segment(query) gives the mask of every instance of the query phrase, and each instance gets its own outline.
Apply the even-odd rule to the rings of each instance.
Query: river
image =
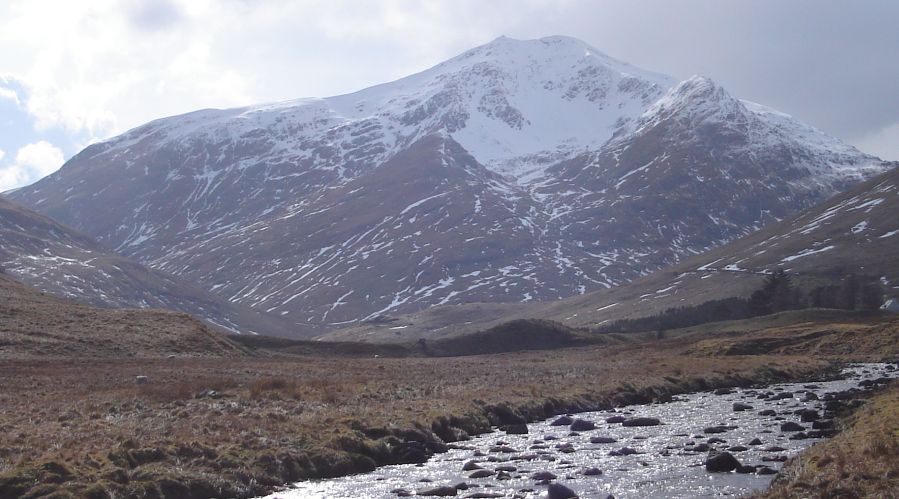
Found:
[[[419,494],[438,487],[458,487],[458,497],[546,498],[548,483],[559,483],[575,491],[582,498],[647,498],[740,496],[767,486],[785,458],[794,456],[821,438],[796,439],[797,431],[782,431],[781,424],[795,422],[811,432],[813,421],[802,422],[797,410],[810,409],[825,417],[823,407],[826,394],[857,388],[862,380],[899,376],[899,371],[887,364],[858,364],[845,368],[843,380],[773,385],[758,389],[734,389],[732,393],[701,392],[674,397],[673,402],[622,407],[615,410],[576,414],[571,417],[595,423],[596,429],[571,433],[569,426],[550,426],[556,418],[528,425],[528,435],[509,435],[499,430],[458,444],[458,448],[434,456],[425,464],[386,466],[369,473],[332,479],[301,482],[264,499],[387,498]],[[753,473],[709,473],[704,466],[709,453],[703,444],[716,451],[729,450],[743,465],[759,467]],[[663,424],[656,426],[626,426],[605,421],[613,416],[656,418]],[[463,466],[472,460],[483,470],[463,471]],[[543,482],[535,474],[547,472],[556,478]],[[747,404],[752,408],[736,412],[734,404]]]

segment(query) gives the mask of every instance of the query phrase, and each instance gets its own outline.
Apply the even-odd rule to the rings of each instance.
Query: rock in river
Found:
[[[572,418],[566,415],[567,416],[562,416],[558,418],[551,423],[550,422],[550,426],[567,426],[571,424],[572,424],[573,420]]]
[[[469,475],[469,478],[473,479],[484,478],[489,477],[494,475],[493,471],[486,469],[478,469]]]
[[[556,475],[550,472],[546,471],[540,471],[542,472],[537,472],[530,476],[532,479],[537,481],[550,480],[554,480],[558,477]]]
[[[555,484],[550,484],[547,493],[547,499],[570,499],[578,497],[576,493],[571,489],[563,485],[553,483]]]
[[[729,472],[734,470],[741,466],[741,463],[731,454],[727,452],[720,452],[722,453],[713,454],[708,457],[705,463],[706,470],[710,472]]]
[[[464,464],[464,465],[462,469],[464,471],[471,471],[475,470],[484,469],[475,461],[469,461]]]
[[[515,434],[528,434],[528,426],[525,424],[512,424],[505,427],[505,432],[510,435]]]
[[[457,488],[452,486],[439,486],[441,487],[436,487],[419,491],[418,490],[417,495],[422,496],[441,496],[445,497],[450,496],[456,496],[458,492]]]
[[[660,420],[656,418],[646,417],[636,417],[625,420],[622,424],[626,427],[637,427],[652,426],[656,426],[661,424]]]
[[[570,431],[587,431],[595,429],[595,425],[593,422],[581,419],[575,419],[570,426]]]
[[[786,422],[781,425],[780,430],[783,432],[796,432],[805,430],[805,428],[797,423],[793,422]]]

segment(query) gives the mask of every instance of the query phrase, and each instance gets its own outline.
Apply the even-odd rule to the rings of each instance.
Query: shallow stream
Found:
[[[824,400],[828,393],[842,392],[859,387],[860,381],[899,376],[899,371],[889,364],[861,364],[846,367],[844,380],[774,385],[759,389],[734,389],[732,393],[703,392],[678,396],[672,402],[622,407],[614,410],[576,414],[571,417],[595,423],[595,429],[572,433],[568,426],[550,426],[556,418],[528,425],[528,435],[510,435],[500,430],[458,443],[459,447],[435,456],[422,465],[401,465],[381,467],[371,473],[298,483],[265,499],[362,498],[390,498],[406,495],[417,496],[431,488],[460,486],[457,497],[546,498],[548,483],[561,483],[584,498],[624,498],[740,496],[767,486],[785,458],[792,457],[816,442],[811,413],[802,422],[797,410],[810,409],[825,417]],[[709,473],[704,466],[709,453],[702,444],[714,450],[729,451],[744,465],[756,467],[755,472]],[[626,426],[605,421],[613,416],[656,418],[663,424],[655,426]],[[781,425],[790,421],[799,424],[814,437],[797,439],[798,431],[782,431]],[[547,471],[557,478],[541,482],[534,474]],[[463,471],[463,466],[473,460],[484,470]],[[736,412],[734,403],[748,405],[752,408]],[[488,476],[472,479],[474,473]]]

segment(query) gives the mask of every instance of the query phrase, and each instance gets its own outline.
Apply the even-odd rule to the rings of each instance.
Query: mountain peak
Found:
[[[552,72],[562,73],[590,66],[604,68],[611,72],[651,81],[666,89],[676,82],[669,76],[645,70],[609,56],[582,40],[574,37],[559,35],[554,35],[535,39],[517,39],[506,36],[501,36],[487,43],[471,49],[429,70],[455,68],[460,64],[467,65],[487,62],[507,67],[523,65],[533,70],[536,65]]]
[[[681,105],[694,105],[699,102],[724,102],[736,100],[722,87],[717,84],[710,78],[699,75],[694,75],[674,86],[657,104],[657,106],[670,106],[674,104]]]
[[[734,97],[710,78],[698,75],[694,75],[671,88],[665,95],[645,111],[640,120],[638,130],[675,116],[680,120],[686,120],[694,126],[709,120],[726,120],[733,123],[745,122],[751,114],[740,100]]]

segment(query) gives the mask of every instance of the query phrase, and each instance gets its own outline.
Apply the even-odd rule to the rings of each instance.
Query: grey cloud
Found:
[[[128,18],[132,25],[142,30],[149,31],[159,31],[168,29],[175,25],[182,20],[183,16],[178,7],[169,0],[135,0],[128,11]]]

